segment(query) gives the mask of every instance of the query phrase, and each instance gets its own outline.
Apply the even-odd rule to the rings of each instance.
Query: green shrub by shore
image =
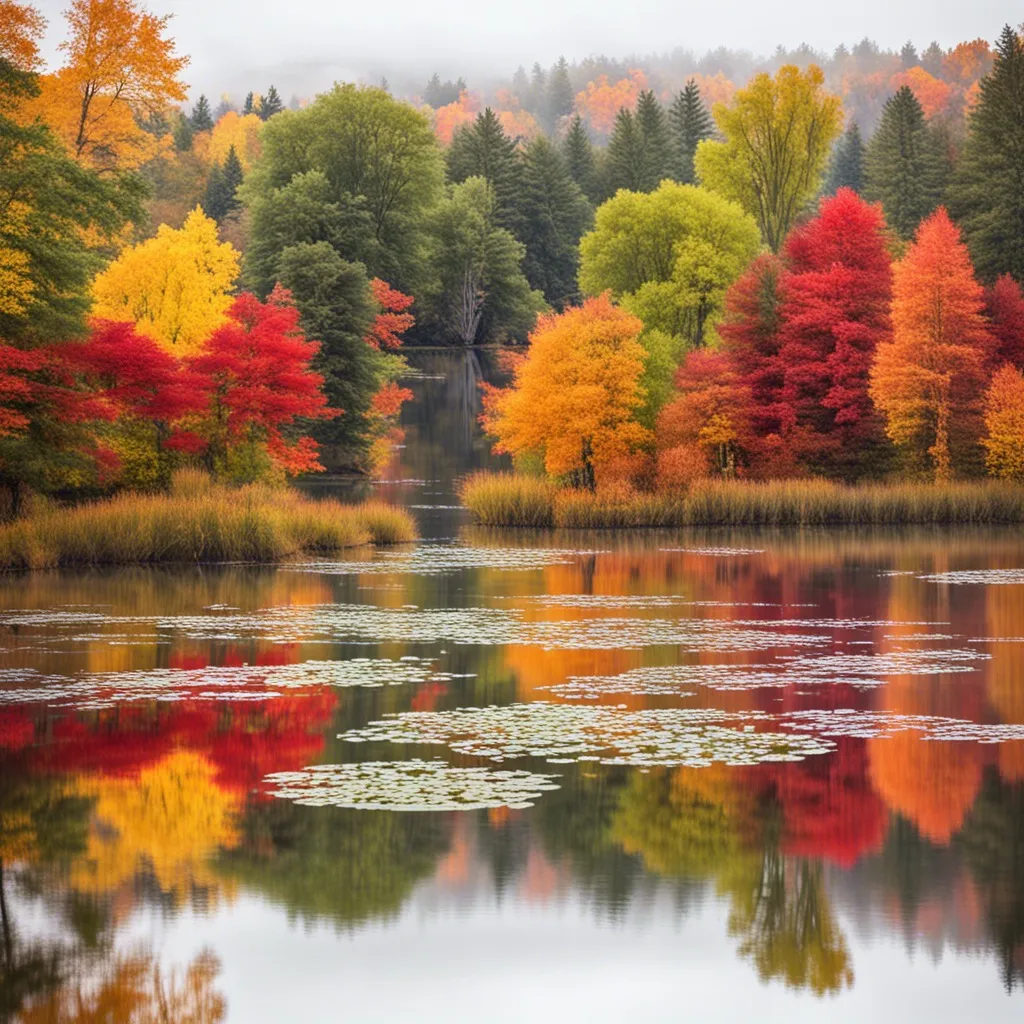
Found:
[[[698,483],[685,493],[598,493],[560,488],[545,479],[510,474],[478,473],[463,480],[459,498],[470,511],[477,526],[600,529],[623,528],[669,528],[691,526],[790,526],[1024,523],[1024,487],[998,482],[958,482],[941,485],[908,482],[846,486],[819,480],[791,480],[760,482],[712,481]]]
[[[277,562],[303,556],[326,555],[348,548],[367,544],[385,545],[415,541],[416,525],[407,511],[381,503],[345,505],[333,500],[312,500],[289,488],[276,489],[257,485],[235,489],[216,485],[201,473],[179,473],[169,494],[123,494],[109,499],[71,507],[41,505],[24,518],[0,527],[0,571],[70,566],[186,562]]]

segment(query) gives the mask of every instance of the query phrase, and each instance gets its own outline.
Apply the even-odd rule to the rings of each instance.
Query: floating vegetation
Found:
[[[437,575],[452,573],[468,569],[490,569],[508,571],[526,571],[542,569],[552,565],[571,564],[576,558],[595,553],[591,551],[565,550],[549,548],[501,548],[473,547],[455,544],[430,544],[419,546],[413,550],[381,553],[380,557],[366,560],[340,561],[320,560],[287,565],[288,570],[336,575],[387,574]]]
[[[408,656],[400,660],[360,658],[334,661],[313,661],[284,665],[208,666],[194,669],[172,668],[85,674],[68,677],[16,677],[0,674],[0,703],[45,703],[55,706],[98,708],[142,700],[217,699],[266,699],[279,695],[273,691],[312,687],[380,687],[394,685],[415,685],[427,682],[447,682],[455,678],[451,674],[437,671],[432,661]],[[23,684],[18,688],[4,688],[10,682]],[[260,685],[259,691],[243,689]]]
[[[273,787],[269,795],[305,806],[329,806],[371,810],[402,811],[458,811],[499,808],[526,809],[545,792],[559,789],[555,775],[533,773],[525,770],[499,770],[483,767],[453,767],[440,760],[411,759],[399,762],[369,762],[317,765],[299,771],[275,773],[267,776],[263,782]]]
[[[575,676],[563,683],[541,688],[569,699],[596,699],[610,695],[655,696],[684,696],[688,685],[723,691],[799,685],[850,685],[856,687],[882,686],[892,676],[929,675],[975,671],[975,663],[989,658],[972,650],[943,650],[929,651],[907,650],[873,655],[839,654],[783,657],[774,662],[745,665],[711,664],[690,664],[640,667],[612,676]]]
[[[886,737],[907,731],[919,732],[921,740],[974,742],[984,744],[1024,741],[1024,724],[977,723],[966,720],[937,716],[861,711],[849,709],[824,710],[819,709],[791,713],[782,717],[781,723],[784,727],[813,732],[816,736],[828,738],[856,737],[865,738]]]
[[[656,709],[637,711],[615,708],[532,702],[501,707],[463,708],[451,711],[405,712],[339,735],[345,742],[381,742],[444,745],[456,753],[499,761],[521,757],[547,758],[551,763],[568,763],[585,757],[608,765],[706,767],[714,763],[737,766],[773,761],[800,761],[806,757],[828,753],[834,746],[830,740],[804,735],[755,731],[751,723],[768,721],[770,716],[753,712],[739,714],[713,709]]]
[[[1024,584],[1024,569],[992,569],[951,571],[919,576],[918,578],[925,581],[950,584],[1014,585]]]

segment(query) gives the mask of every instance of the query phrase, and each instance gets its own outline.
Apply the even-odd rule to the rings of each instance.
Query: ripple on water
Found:
[[[499,808],[526,809],[545,792],[559,789],[555,775],[534,773],[524,770],[506,770],[481,767],[453,767],[440,760],[411,759],[403,761],[315,765],[299,771],[275,773],[267,776],[263,782],[273,787],[268,794],[304,806],[330,806],[371,810],[402,811],[452,811]]]
[[[918,576],[919,579],[931,582],[951,584],[1017,585],[1024,584],[1024,569],[992,569],[951,571]]]

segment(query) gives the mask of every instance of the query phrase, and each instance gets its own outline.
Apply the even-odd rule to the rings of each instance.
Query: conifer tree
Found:
[[[672,168],[672,147],[668,121],[664,110],[652,90],[644,90],[639,94],[635,118],[640,133],[643,156],[642,190],[646,192],[653,191],[664,178],[670,177]]]
[[[561,155],[552,143],[542,136],[530,143],[522,157],[522,177],[518,236],[526,247],[523,270],[532,288],[542,291],[548,301],[560,308],[577,296],[576,276],[579,258],[579,240],[593,219],[590,205],[571,175]]]
[[[236,196],[237,190],[242,183],[244,176],[243,167],[234,146],[231,144],[223,166],[223,174],[225,187],[226,205],[225,215],[235,210],[241,205],[239,200]]]
[[[283,104],[277,91],[274,85],[271,85],[262,99],[260,104],[259,115],[263,121],[267,121],[271,117],[283,110]]]
[[[675,143],[674,178],[684,184],[695,184],[694,157],[698,144],[705,139],[713,138],[714,132],[714,122],[700,95],[699,87],[692,77],[687,82],[685,88],[678,93],[669,112],[669,118]]]
[[[254,93],[250,90],[246,96],[242,111],[242,117],[256,112],[254,101]]]
[[[200,95],[198,100],[192,111],[190,118],[190,122],[193,132],[199,132],[212,130],[213,126],[213,122],[209,102],[205,95]]]
[[[919,64],[919,58],[915,47],[912,41],[908,40],[903,46],[901,50],[901,61],[903,69],[907,70]]]
[[[219,223],[227,213],[227,189],[222,166],[214,163],[208,174],[206,188],[202,204],[202,208],[206,215]]]
[[[528,108],[535,114],[543,114],[545,104],[547,84],[546,74],[539,63],[535,62],[531,70],[530,93]]]
[[[621,108],[616,116],[615,124],[606,151],[606,163],[608,191],[613,194],[620,189],[626,189],[632,191],[642,191],[645,180],[644,154],[643,143],[639,126],[632,112],[625,108]]]
[[[471,177],[483,177],[491,187],[493,194],[493,211],[496,225],[516,233],[516,203],[519,192],[519,165],[516,152],[516,141],[506,135],[498,118],[491,108],[487,108],[476,117],[475,123],[456,131],[447,155],[449,180],[457,185]]]
[[[1024,285],[1024,40],[1009,26],[1005,26],[997,45],[993,69],[980,83],[981,95],[970,116],[968,139],[950,191],[950,206],[961,225],[977,271],[983,280],[990,282],[1007,272]]]
[[[191,150],[193,141],[193,130],[189,119],[179,112],[173,127],[173,135],[176,152],[186,152]]]
[[[586,197],[596,206],[602,199],[594,148],[581,117],[578,113],[572,119],[562,145],[562,152],[569,173]]]
[[[908,86],[902,86],[886,104],[877,130],[866,150],[864,162],[864,193],[869,200],[881,202],[888,224],[904,239],[911,238],[922,220],[934,211],[941,201],[948,165],[925,119],[921,104]]]
[[[561,119],[570,115],[573,111],[574,99],[574,94],[569,74],[569,66],[564,56],[561,56],[550,72],[548,80],[547,91],[546,117],[548,130],[553,131],[557,129]]]
[[[841,188],[848,188],[860,194],[864,189],[864,146],[857,121],[853,121],[837,144],[832,157],[824,191],[826,195],[833,195]]]
[[[933,41],[921,55],[920,65],[930,74],[936,77],[941,75],[944,58],[944,53],[937,41]]]

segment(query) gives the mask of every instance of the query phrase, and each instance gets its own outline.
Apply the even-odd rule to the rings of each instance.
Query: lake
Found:
[[[478,531],[457,506],[453,481],[469,469],[499,465],[478,430],[478,382],[499,372],[488,354],[416,352],[402,446],[378,485],[313,484],[312,493],[370,492],[414,509],[425,540],[414,549],[350,553],[344,560],[277,567],[226,566],[39,573],[0,580],[1,1019],[16,1021],[643,1021],[1019,1021],[1024,1010],[1024,537],[1019,530],[701,531],[535,534]]]

